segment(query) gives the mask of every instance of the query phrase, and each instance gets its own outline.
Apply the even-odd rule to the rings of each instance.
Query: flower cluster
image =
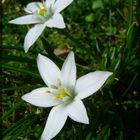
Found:
[[[61,71],[54,62],[49,59],[49,58],[39,54],[37,58],[37,64],[39,72],[43,80],[47,86],[40,88],[34,90],[22,96],[22,99],[36,106],[43,107],[53,107],[49,115],[42,135],[40,140],[49,140],[56,136],[60,131],[63,127],[68,117],[75,121],[80,123],[89,124],[89,120],[86,109],[82,101],[82,100],[89,96],[90,96],[101,88],[110,75],[112,75],[112,72],[104,71],[97,71],[89,73],[81,77],[76,80],[76,66],[75,62],[74,53],[71,51],[67,57],[63,65]],[[52,28],[52,27],[61,28],[65,28],[65,24],[62,15],[59,13],[73,1],[71,0],[47,0],[43,3],[37,2],[33,2],[27,5],[28,6],[24,9],[28,14],[28,15],[20,17],[16,19],[10,21],[10,23],[17,24],[37,24],[32,28],[30,29],[25,38],[24,45],[24,49],[26,53],[30,47],[37,39],[42,33],[46,26]]]

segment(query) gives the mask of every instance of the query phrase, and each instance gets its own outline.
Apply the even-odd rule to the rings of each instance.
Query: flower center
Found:
[[[39,14],[42,16],[44,16],[47,11],[45,8],[41,8],[39,11]]]
[[[47,91],[45,92],[48,93],[52,93],[54,95],[54,99],[57,99],[64,100],[62,101],[75,97],[72,95],[71,94],[73,91],[69,89],[67,89],[64,87],[63,87],[60,79],[57,79],[57,81],[56,85],[52,84],[50,86],[53,90],[53,92]]]
[[[67,96],[69,96],[67,92],[66,93],[65,89],[61,89],[59,93],[55,96],[57,99],[62,99]]]
[[[43,1],[43,6],[42,7],[37,3],[35,3],[38,8],[38,14],[42,16],[44,16],[46,14],[47,10]]]

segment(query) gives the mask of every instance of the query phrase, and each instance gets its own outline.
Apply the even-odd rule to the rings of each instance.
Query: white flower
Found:
[[[25,9],[24,10],[29,14],[24,16],[23,16],[10,21],[9,23],[22,25],[25,24],[37,24],[32,28],[30,29],[25,38],[24,43],[24,49],[26,53],[30,47],[31,47],[41,34],[45,28],[46,27],[48,27],[53,28],[51,27],[60,28],[65,28],[65,24],[63,18],[63,16],[59,13],[70,4],[71,4],[73,0],[46,0],[46,1],[42,3],[40,2],[35,2],[29,3]]]
[[[87,114],[86,108],[81,100],[91,95],[101,88],[101,87],[112,73],[111,72],[103,71],[98,71],[92,72],[76,80],[76,66],[73,52],[70,52],[63,65],[61,71],[60,70],[50,59],[40,54],[38,55],[37,62],[38,68],[41,76],[44,81],[48,87],[44,87],[33,90],[33,91],[22,96],[22,99],[34,105],[41,107],[49,107],[54,106],[49,114],[47,122],[41,138],[43,140],[49,140],[51,139],[58,134],[64,125],[68,116],[75,121],[82,123],[89,124],[89,120]]]

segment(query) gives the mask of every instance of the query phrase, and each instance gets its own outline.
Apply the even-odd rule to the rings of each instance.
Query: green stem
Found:
[[[140,73],[136,73],[132,80],[131,81],[129,85],[123,94],[122,97],[124,97],[127,93],[131,87],[135,80],[139,74]]]
[[[129,1],[128,5],[129,3],[128,11],[128,27],[126,28],[129,28],[133,21],[133,0],[129,0]]]

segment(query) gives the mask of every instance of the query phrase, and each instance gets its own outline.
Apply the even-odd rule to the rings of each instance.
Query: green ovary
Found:
[[[45,8],[41,8],[43,9],[40,9],[39,14],[42,16],[44,16],[47,11]]]
[[[62,99],[67,96],[69,96],[67,92],[63,89],[61,89],[59,93],[55,96],[57,99]]]

